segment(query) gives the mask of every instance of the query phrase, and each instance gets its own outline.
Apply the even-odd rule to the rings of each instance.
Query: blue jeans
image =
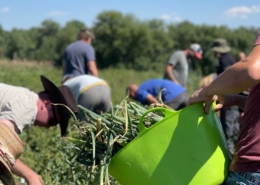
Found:
[[[230,171],[228,175],[228,176],[225,181],[222,185],[260,185],[260,173],[254,172],[232,172]]]

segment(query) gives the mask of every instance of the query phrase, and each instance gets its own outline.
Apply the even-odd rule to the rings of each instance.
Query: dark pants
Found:
[[[189,98],[189,96],[187,92],[186,91],[182,93],[172,100],[172,101],[165,103],[166,105],[174,109],[175,110],[179,110],[187,106],[187,102]]]
[[[240,128],[239,119],[240,119],[240,115],[239,110],[237,106],[232,106],[232,107],[220,110],[220,120],[226,137],[228,146],[232,153],[233,152],[234,152]]]
[[[109,86],[101,85],[97,86],[92,87],[84,92],[80,95],[78,100],[78,104],[98,114],[108,112],[111,108],[111,94]]]

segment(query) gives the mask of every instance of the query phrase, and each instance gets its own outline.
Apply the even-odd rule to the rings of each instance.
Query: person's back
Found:
[[[70,74],[74,76],[78,76],[84,74],[89,74],[89,70],[87,66],[87,63],[90,61],[95,61],[95,53],[94,48],[90,45],[79,40],[70,44],[66,49],[64,55],[65,64],[66,64],[65,74]]]
[[[0,95],[0,119],[5,119],[10,120],[14,123],[15,127],[15,130],[18,134],[22,132],[24,128],[27,128],[33,124],[36,117],[37,109],[37,105],[38,95],[28,89],[22,87],[18,87],[2,83],[0,83],[0,90],[1,88]]]
[[[68,86],[71,90],[78,104],[94,112],[99,113],[109,112],[111,105],[111,95],[110,88],[106,81],[100,78],[90,75],[80,75],[67,80],[62,84]]]
[[[70,79],[62,84],[68,86],[71,90],[76,100],[77,102],[78,100],[81,92],[82,92],[88,89],[89,88],[99,84],[108,84],[102,79],[94,76],[88,75],[81,75],[74,78]]]
[[[219,65],[217,67],[216,71],[218,75],[222,73],[224,71],[229,67],[236,63],[236,62],[235,58],[230,54],[232,53],[227,52],[229,53],[225,53],[221,54],[221,56],[219,58]]]
[[[166,104],[170,102],[184,92],[186,92],[185,88],[180,85],[168,80],[160,79],[151,79],[142,83],[139,87],[135,98],[143,104],[147,104],[146,99],[147,95],[150,94],[154,96],[155,97],[157,97],[160,91],[162,91],[161,97],[163,102]]]

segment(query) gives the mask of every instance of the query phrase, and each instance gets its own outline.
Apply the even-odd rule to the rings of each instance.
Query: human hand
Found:
[[[187,103],[187,105],[195,104],[196,103],[203,102],[204,104],[204,110],[207,115],[209,112],[210,107],[212,104],[214,100],[215,102],[218,98],[218,96],[214,95],[206,95],[205,91],[202,87],[202,89],[200,89],[194,92],[190,97]],[[221,105],[220,105],[217,107],[221,107]]]
[[[12,172],[18,176],[19,176],[25,179],[28,185],[44,185],[44,183],[40,176],[26,165],[19,159],[18,160],[17,158],[16,163],[12,168]]]
[[[241,108],[242,109],[244,109],[247,98],[246,96],[240,95],[235,95],[229,94],[231,95],[225,95],[217,96],[217,99],[216,97],[217,104],[215,108],[216,111],[220,110],[222,108],[228,108],[233,106],[237,106]]]
[[[39,175],[35,173],[34,174],[30,176],[31,177],[26,180],[28,185],[44,185],[44,183],[40,175]]]

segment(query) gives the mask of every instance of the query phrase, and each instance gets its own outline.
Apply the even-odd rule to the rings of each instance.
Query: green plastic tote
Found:
[[[231,155],[228,149],[219,119],[212,107],[208,115],[204,113],[202,104],[195,104],[178,111],[172,111],[162,108],[154,108],[147,111],[140,120],[139,129],[139,135],[132,141],[118,152],[111,160],[109,167],[109,172],[121,185],[211,185],[221,184],[227,175],[231,157]],[[165,115],[164,119],[147,129],[143,124],[143,119],[150,111],[163,111]]]

